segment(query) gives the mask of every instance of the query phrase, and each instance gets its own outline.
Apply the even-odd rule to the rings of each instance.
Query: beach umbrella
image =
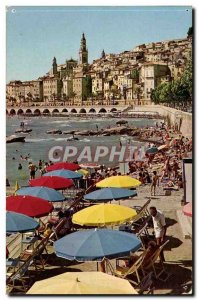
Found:
[[[62,190],[70,187],[73,186],[73,181],[70,179],[66,179],[61,177],[55,176],[42,176],[42,177],[30,180],[29,183],[29,184],[31,187],[38,186],[43,186],[55,189],[56,190]]]
[[[127,256],[136,251],[141,247],[141,242],[135,234],[125,232],[116,230],[104,229],[98,229],[94,228],[96,229],[84,230],[75,232],[65,236],[57,241],[54,242],[55,252],[57,256],[70,260],[83,261],[101,261],[106,258],[110,259]]]
[[[15,193],[18,195],[28,195],[40,198],[46,200],[50,202],[61,202],[65,200],[65,198],[63,194],[51,188],[39,186],[37,187],[25,187],[20,189]]]
[[[80,167],[84,169],[98,169],[102,166],[101,165],[94,163],[82,163],[84,164],[80,164]]]
[[[63,169],[68,170],[75,171],[81,168],[80,167],[78,164],[66,162],[58,162],[60,163],[56,163],[47,167],[46,169],[48,172],[51,171]]]
[[[89,173],[90,172],[84,169],[80,169],[75,172],[82,174],[84,176],[88,175]]]
[[[165,145],[162,145],[157,148],[159,150],[157,151],[164,150],[168,150],[169,149],[169,145],[163,144]]]
[[[106,204],[102,203],[104,204],[95,205],[81,210],[73,215],[72,222],[79,225],[83,226],[98,226],[115,225],[122,224],[125,222],[129,221],[134,217],[137,215],[136,211],[133,209],[126,206],[117,205],[113,204]]]
[[[84,198],[85,200],[101,202],[107,202],[113,200],[127,199],[131,197],[137,196],[137,192],[133,190],[131,190],[120,188],[102,188],[104,189],[97,190],[85,195]]]
[[[34,231],[36,229],[40,226],[40,224],[32,218],[27,216],[26,215],[10,211],[7,211],[6,214],[6,232],[9,233],[15,233],[19,232],[21,233],[30,231]]]
[[[184,215],[191,217],[192,217],[192,202],[187,203],[183,208],[183,211]]]
[[[112,176],[102,180],[96,184],[96,187],[102,188],[107,187],[124,188],[133,188],[138,186],[142,183],[140,181],[136,179],[129,176],[124,176],[120,175],[122,176]]]
[[[152,148],[148,148],[146,151],[147,154],[154,154],[158,152],[158,148],[156,147],[150,147]]]
[[[94,294],[98,295],[113,294],[138,294],[134,288],[131,285],[128,280],[119,278],[102,272],[67,272],[50,278],[35,282],[26,294],[42,295],[56,295],[54,294],[63,295],[83,295]]]
[[[68,179],[80,179],[84,176],[83,175],[73,171],[62,169],[58,170],[51,171],[49,172],[44,174],[43,176],[56,176]]]
[[[37,197],[30,196],[26,195],[18,195],[14,196],[10,196],[6,197],[6,210],[19,213],[32,217],[41,218],[39,217],[45,216],[52,212],[53,208],[52,204],[44,200]]]

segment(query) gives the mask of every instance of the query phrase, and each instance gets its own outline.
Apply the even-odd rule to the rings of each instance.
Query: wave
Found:
[[[66,124],[61,124],[60,127],[72,127],[72,125]]]
[[[69,120],[54,120],[49,122],[51,125],[52,123],[55,124],[68,123],[71,121]]]
[[[40,142],[47,141],[51,141],[56,140],[54,138],[50,138],[46,139],[42,138],[38,139],[40,138],[37,138],[33,139],[27,139],[24,141],[29,142]]]
[[[85,142],[90,142],[92,140],[85,138],[81,140],[78,141]]]
[[[54,138],[56,139],[52,139],[55,141],[67,141],[67,138]]]

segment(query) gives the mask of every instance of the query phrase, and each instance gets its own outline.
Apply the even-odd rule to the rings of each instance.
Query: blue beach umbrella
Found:
[[[126,198],[137,196],[137,192],[135,190],[131,190],[122,188],[102,188],[104,189],[97,190],[86,195],[84,197],[85,200],[103,202],[107,202],[113,200],[128,199]]]
[[[57,191],[51,188],[46,187],[42,187],[38,186],[39,187],[25,187],[18,190],[17,190],[16,194],[19,195],[27,195],[41,198],[42,199],[46,200],[50,202],[61,202],[65,200],[65,199],[64,195]]]
[[[154,154],[158,152],[158,148],[156,147],[150,147],[152,148],[148,148],[146,151],[147,154]]]
[[[22,233],[24,232],[33,231],[36,229],[40,226],[39,223],[32,218],[27,216],[23,214],[7,211],[6,214],[6,232],[9,233],[14,233],[18,232]]]
[[[137,251],[141,246],[141,241],[137,238],[135,234],[128,233],[116,230],[102,229],[93,229],[89,230],[79,231],[68,235],[60,239],[54,243],[55,251],[57,256],[70,260],[85,261],[101,261],[105,258],[111,259],[126,256],[133,252]]]
[[[73,171],[62,169],[58,170],[55,170],[44,174],[43,176],[56,176],[65,178],[70,179],[80,179],[84,176],[83,175]]]

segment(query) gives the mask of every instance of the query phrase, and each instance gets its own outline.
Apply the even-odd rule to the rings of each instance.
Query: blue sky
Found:
[[[126,50],[130,50],[139,44],[177,38],[181,38],[186,37],[188,29],[192,24],[192,12],[191,7],[184,6],[178,7],[77,7],[10,7],[7,11],[7,48],[6,52],[7,56],[7,82],[14,79],[27,80],[35,79],[45,74],[51,67],[53,57],[56,56],[58,64],[63,63],[71,57],[78,59],[78,54],[82,32],[84,32],[86,37],[90,63],[96,58],[100,57],[103,47],[106,53],[118,53]]]

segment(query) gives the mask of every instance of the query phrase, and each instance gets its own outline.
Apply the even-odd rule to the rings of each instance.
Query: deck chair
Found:
[[[154,294],[153,276],[153,272],[151,272],[146,275],[138,286],[138,293],[141,294]]]
[[[119,267],[118,265],[114,271],[113,275],[120,278],[125,279],[127,278],[128,281],[137,286],[139,285],[141,281],[139,272],[142,271],[142,263],[146,254],[146,251],[144,251],[140,256],[136,262],[130,267]],[[137,281],[135,281],[131,279],[130,279],[127,277],[132,275],[136,277]]]
[[[25,292],[27,291],[30,285],[30,276],[28,273],[29,268],[33,263],[33,256],[30,256],[28,260],[23,263],[14,273],[7,273],[6,276],[7,276],[6,283],[7,286],[12,289],[16,289],[20,291]],[[17,284],[18,281],[18,286]]]
[[[48,253],[47,248],[46,248],[48,243],[49,237],[49,236],[45,238],[39,243],[34,252],[33,263],[35,267],[36,270],[40,269],[44,270],[45,269],[45,265],[47,261],[48,260],[43,258],[44,251],[47,255]],[[41,268],[39,267],[40,265],[41,267]]]
[[[47,247],[46,249],[49,238],[49,236],[40,241],[40,242],[36,247],[35,249],[31,249],[31,250],[28,249],[23,252],[20,256],[20,260],[23,261],[24,261],[28,260],[31,256],[33,260],[33,264],[36,270],[40,269],[44,269],[45,265],[45,264],[47,260],[44,260],[43,255],[43,254],[45,251],[47,255],[48,254]],[[38,267],[41,265],[41,268]]]
[[[49,241],[53,243],[54,241],[59,239],[59,236],[58,236],[61,229],[62,229],[66,222],[66,218],[62,218],[55,227],[52,228],[52,232],[49,237],[48,241]]]
[[[133,208],[137,211],[137,215],[132,219],[130,223],[131,223],[132,226],[141,226],[142,223],[146,221],[144,220],[147,219],[149,215],[148,208],[149,205],[151,201],[151,199],[150,199],[141,207],[134,206]]]
[[[165,281],[169,278],[170,274],[166,272],[165,268],[164,267],[164,263],[161,261],[160,256],[160,255],[163,250],[165,246],[169,241],[168,239],[167,241],[158,248],[152,256],[150,260],[147,265],[144,265],[143,268],[144,272],[147,273],[152,269],[155,277],[157,279],[161,279],[159,280]],[[159,257],[159,262],[160,268],[158,268],[155,265],[155,264],[157,261]],[[159,271],[157,270],[159,269]]]
[[[144,211],[145,215],[149,215],[148,207],[151,201],[151,199],[149,199],[142,207],[140,206],[133,206],[133,207],[138,213],[142,211]]]
[[[148,225],[149,224],[145,223],[136,234],[136,236],[140,239],[142,243],[142,246],[145,250],[146,242],[145,244],[146,240],[149,240],[149,236],[148,227],[147,229]]]

